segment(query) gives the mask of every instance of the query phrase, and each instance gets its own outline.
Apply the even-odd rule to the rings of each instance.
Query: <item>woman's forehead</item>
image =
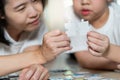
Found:
[[[21,4],[26,4],[32,0],[6,0],[6,6],[11,7],[15,7]]]
[[[16,4],[23,3],[31,1],[32,0],[7,0],[5,1],[9,4]]]

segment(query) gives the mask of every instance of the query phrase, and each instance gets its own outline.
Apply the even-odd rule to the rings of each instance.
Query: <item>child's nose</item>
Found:
[[[84,5],[89,4],[90,0],[82,0],[82,5]]]

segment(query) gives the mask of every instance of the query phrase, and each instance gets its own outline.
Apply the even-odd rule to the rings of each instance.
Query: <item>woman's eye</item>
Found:
[[[25,9],[25,8],[26,7],[22,6],[18,8],[17,11],[21,11]]]
[[[32,2],[36,2],[36,0],[32,0]]]
[[[42,0],[32,0],[32,2],[40,2]]]

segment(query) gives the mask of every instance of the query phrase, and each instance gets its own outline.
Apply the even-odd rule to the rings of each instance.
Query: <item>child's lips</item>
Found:
[[[90,14],[90,10],[86,9],[84,9],[81,11],[82,15],[86,16]]]

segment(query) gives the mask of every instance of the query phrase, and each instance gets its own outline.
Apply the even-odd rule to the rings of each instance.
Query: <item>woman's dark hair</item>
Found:
[[[43,7],[45,7],[45,5],[47,1],[48,0],[42,0]]]
[[[5,28],[7,24],[5,19],[2,19],[2,15],[3,17],[5,13],[4,11],[4,7],[6,2],[6,0],[1,0],[0,5],[0,42],[5,43],[3,44],[9,45],[11,43],[9,41],[5,39],[4,32],[4,26]]]
[[[4,8],[7,0],[0,0],[0,43],[3,43],[7,45],[10,45],[10,43],[8,39],[7,41],[4,35],[4,29],[7,25],[7,21],[4,19],[2,19],[2,16],[5,16]],[[43,5],[44,8],[45,6],[46,0],[41,0]]]

